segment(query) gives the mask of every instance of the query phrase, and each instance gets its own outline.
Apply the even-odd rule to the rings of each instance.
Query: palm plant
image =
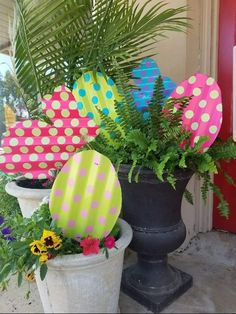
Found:
[[[188,23],[188,19],[180,14],[186,12],[186,7],[172,8],[166,8],[166,3],[162,0],[155,4],[153,0],[149,0],[141,6],[137,0],[58,0],[54,1],[42,0],[16,0],[16,13],[15,34],[13,42],[16,74],[20,85],[26,95],[34,104],[33,108],[38,107],[37,100],[45,94],[52,92],[54,87],[65,83],[70,87],[75,79],[85,70],[98,70],[111,75],[114,71],[114,64],[118,63],[127,74],[140,61],[140,54],[148,56],[158,37],[165,37],[165,31],[184,31]],[[147,8],[150,3],[152,8]]]

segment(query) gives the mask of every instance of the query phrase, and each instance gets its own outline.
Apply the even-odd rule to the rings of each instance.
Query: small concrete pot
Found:
[[[47,298],[46,302],[41,298],[45,313],[115,313],[119,312],[118,303],[119,299],[121,278],[123,266],[124,252],[125,248],[129,245],[132,237],[132,228],[123,220],[119,218],[118,222],[121,229],[121,236],[116,243],[116,248],[109,250],[109,256],[108,260],[102,252],[96,255],[85,256],[82,254],[58,256],[54,259],[47,261],[48,271],[44,280],[45,284],[38,288],[46,289]],[[39,276],[39,270],[36,275]],[[44,294],[40,293],[41,297]]]
[[[17,184],[18,180],[18,178],[16,181],[12,181],[6,184],[5,189],[7,193],[17,198],[23,217],[30,218],[35,210],[35,209],[39,207],[39,205],[43,199],[44,197],[49,195],[51,190],[49,189],[36,189],[26,188],[22,187]]]

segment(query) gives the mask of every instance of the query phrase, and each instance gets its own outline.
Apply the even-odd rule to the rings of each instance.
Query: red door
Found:
[[[233,48],[236,43],[236,0],[220,0],[219,30],[219,56],[218,63],[218,82],[222,92],[223,110],[223,122],[220,134],[220,136],[224,139],[232,135],[233,129],[233,99],[232,95],[233,87]],[[228,220],[220,216],[216,208],[218,203],[217,199],[214,196],[213,228],[214,227],[218,229],[225,230],[236,233],[236,190],[226,182],[222,175],[215,175],[215,182],[221,189],[230,206],[230,215]],[[222,164],[224,170],[226,170],[236,181],[236,161]]]

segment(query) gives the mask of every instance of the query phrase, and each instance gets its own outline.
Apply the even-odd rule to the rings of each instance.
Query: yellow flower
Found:
[[[48,259],[48,254],[42,254],[39,259],[39,261],[42,265],[43,264],[47,262],[49,258]]]
[[[34,272],[30,272],[32,273],[27,273],[25,276],[25,278],[26,280],[31,282],[35,280],[35,277]]]
[[[47,250],[43,242],[38,240],[33,241],[30,245],[31,249],[31,252],[35,255],[39,255],[43,254],[47,252]]]
[[[55,239],[54,244],[54,249],[57,250],[61,248],[62,244],[62,239],[61,241],[60,237],[57,237],[57,239]]]
[[[59,236],[56,235],[55,232],[48,230],[44,230],[41,239],[42,243],[47,247],[45,248],[53,248],[57,250],[58,249],[61,247],[61,243],[62,241]]]

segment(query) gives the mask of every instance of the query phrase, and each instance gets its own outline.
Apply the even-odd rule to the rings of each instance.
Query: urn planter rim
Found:
[[[164,180],[160,181],[152,170],[148,168],[142,168],[140,171],[139,179],[138,183],[145,182],[153,183],[158,184],[167,182],[166,178],[165,177],[165,172],[163,175]],[[184,179],[189,178],[194,174],[194,170],[188,168],[184,169],[179,168],[174,171],[173,174],[177,180],[186,180]],[[130,164],[121,164],[118,173],[119,179],[123,180],[126,179],[127,181],[127,176],[131,166]],[[134,177],[137,172],[139,167],[136,166],[134,169],[132,178],[133,177]]]
[[[69,269],[78,267],[83,268],[96,267],[96,265],[106,262],[109,263],[109,260],[115,258],[123,250],[127,247],[131,241],[133,233],[131,228],[129,224],[125,221],[119,217],[118,222],[121,230],[121,234],[120,238],[116,241],[116,245],[117,249],[115,248],[109,250],[109,258],[107,259],[100,249],[100,251],[98,254],[94,254],[86,256],[81,253],[79,254],[70,254],[66,255],[58,256],[54,259],[48,261],[47,264],[48,268],[69,270]]]

